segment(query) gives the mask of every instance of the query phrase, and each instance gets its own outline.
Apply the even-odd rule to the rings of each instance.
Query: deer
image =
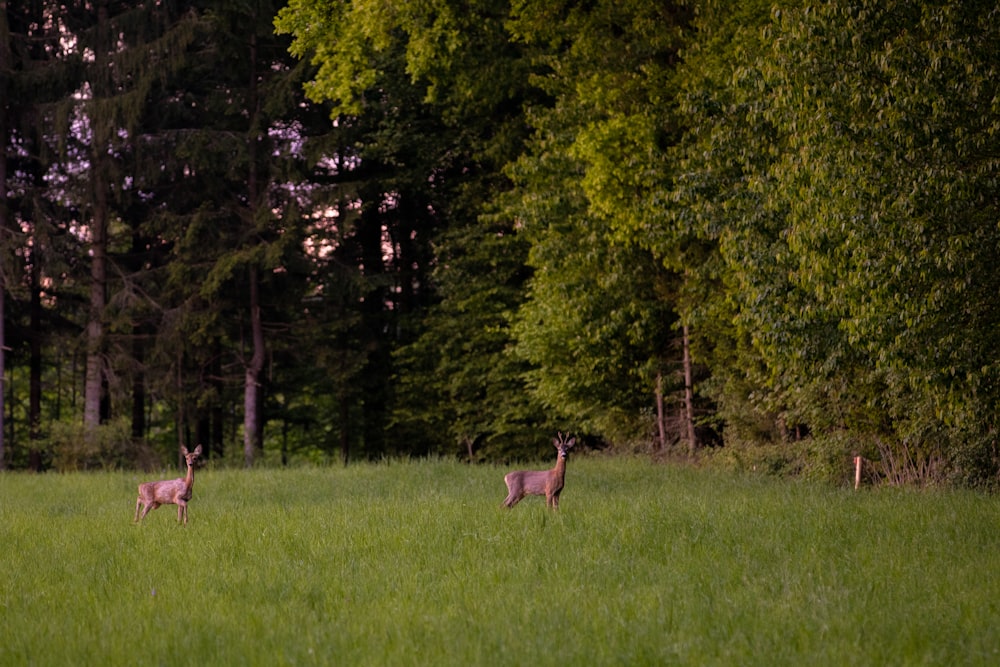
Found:
[[[508,489],[508,495],[501,506],[511,508],[527,495],[546,495],[546,507],[557,510],[559,505],[559,497],[564,485],[566,463],[568,452],[575,444],[575,438],[568,439],[560,432],[557,438],[553,439],[553,443],[557,451],[557,461],[555,467],[549,470],[535,471],[513,471],[505,474],[504,481]]]
[[[198,445],[193,452],[189,452],[186,447],[181,446],[181,452],[185,459],[187,467],[186,477],[170,480],[148,482],[139,484],[134,523],[141,522],[150,510],[154,510],[161,505],[174,504],[178,505],[178,522],[187,523],[187,502],[191,499],[193,491],[194,464],[202,452],[202,446]]]

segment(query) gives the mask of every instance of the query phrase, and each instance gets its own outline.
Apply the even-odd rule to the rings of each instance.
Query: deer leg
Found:
[[[141,495],[137,499],[134,520],[134,522],[138,522],[139,518],[140,509],[142,502]]]
[[[187,522],[187,509],[186,502],[179,499],[177,503],[178,507],[178,522],[183,522],[185,525]]]
[[[143,509],[139,517],[140,523],[150,511],[157,508],[160,504],[154,501],[146,505]]]
[[[513,473],[510,473],[504,477],[504,482],[508,489],[508,494],[502,505],[504,507],[511,508],[524,496],[523,491],[519,491],[519,485]]]

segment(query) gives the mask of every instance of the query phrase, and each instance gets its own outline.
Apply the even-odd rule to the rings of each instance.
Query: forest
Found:
[[[879,483],[989,487],[1000,481],[997,416],[1000,399],[1000,9],[994,1],[620,0],[146,0],[0,1],[0,378],[0,466],[9,470],[147,469],[177,462],[181,445],[203,444],[206,459],[241,467],[437,455],[478,462],[553,456],[552,435],[571,431],[586,449],[709,461],[772,473],[834,479],[855,455],[869,460]]]

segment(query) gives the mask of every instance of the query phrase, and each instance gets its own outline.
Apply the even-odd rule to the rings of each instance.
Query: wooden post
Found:
[[[859,488],[861,480],[862,469],[862,465],[863,458],[860,456],[854,456],[855,470],[855,483],[854,487],[856,491]]]

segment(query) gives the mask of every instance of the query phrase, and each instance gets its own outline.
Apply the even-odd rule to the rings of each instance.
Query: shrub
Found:
[[[53,466],[60,472],[100,469],[108,470],[121,468],[131,465],[135,457],[131,455],[134,448],[131,439],[129,423],[126,419],[118,419],[93,429],[87,429],[82,425],[57,422],[53,424],[47,440],[46,447],[50,453]]]

